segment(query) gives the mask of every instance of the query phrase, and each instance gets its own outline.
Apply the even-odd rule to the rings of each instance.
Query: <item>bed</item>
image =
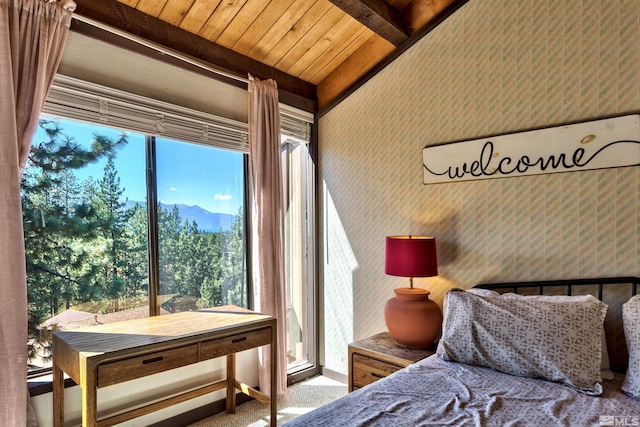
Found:
[[[640,277],[623,277],[516,283],[481,284],[468,291],[456,289],[448,291],[445,300],[443,328],[436,354],[286,423],[287,427],[305,426],[385,426],[404,427],[445,425],[450,426],[575,426],[640,425],[640,295],[636,295]]]

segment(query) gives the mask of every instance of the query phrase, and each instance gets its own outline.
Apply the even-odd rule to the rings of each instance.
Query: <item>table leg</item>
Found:
[[[234,353],[227,355],[227,389],[226,408],[226,412],[232,414],[236,412],[236,404],[235,381],[235,376],[236,358]]]
[[[61,369],[57,367],[54,362],[53,371],[52,385],[53,407],[53,427],[62,427],[64,424],[64,375]]]
[[[83,377],[81,371],[81,378],[84,377],[84,383],[80,385],[81,389],[82,427],[97,427],[97,384],[96,377],[97,373],[95,369],[89,369],[85,367],[85,374]]]
[[[274,427],[277,426],[277,382],[278,372],[277,368],[278,364],[277,339],[277,327],[274,321],[272,328],[272,338],[270,346],[271,353],[270,380],[271,387],[270,406],[270,425]]]

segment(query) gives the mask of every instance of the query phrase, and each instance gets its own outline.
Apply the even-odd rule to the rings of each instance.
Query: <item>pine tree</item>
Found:
[[[126,241],[127,253],[123,260],[122,272],[127,281],[123,296],[130,299],[148,297],[149,285],[148,280],[149,274],[148,251],[148,229],[146,203],[135,203],[129,210],[129,216],[127,226],[123,237]]]
[[[224,304],[232,304],[247,307],[248,303],[247,299],[246,278],[246,267],[243,210],[241,206],[237,215],[230,232],[221,232],[221,241],[220,245],[221,261],[221,285]]]
[[[160,294],[165,295],[174,294],[183,295],[183,288],[179,278],[180,260],[181,255],[178,248],[181,230],[181,220],[178,208],[175,204],[170,212],[159,204],[158,206],[158,216],[159,268]]]
[[[40,119],[39,125],[46,135],[43,141],[34,141],[22,179],[21,190],[27,271],[27,283],[30,339],[37,341],[38,336],[36,328],[42,319],[53,315],[87,297],[86,285],[95,273],[90,262],[92,245],[98,233],[95,210],[83,195],[82,188],[73,172],[112,153],[127,142],[125,134],[114,140],[96,135],[90,149],[86,149],[64,134],[58,122]]]
[[[104,238],[105,245],[104,262],[102,266],[102,274],[95,286],[102,286],[101,294],[106,298],[111,300],[114,305],[108,309],[111,311],[118,311],[118,300],[124,293],[126,286],[126,280],[124,273],[125,260],[129,250],[126,232],[129,220],[134,212],[126,208],[127,200],[123,196],[125,189],[120,186],[120,179],[117,174],[114,163],[114,153],[108,155],[102,179],[97,183],[97,187],[90,196],[91,202],[97,213],[97,223],[100,235]]]
[[[213,277],[206,277],[203,281],[200,290],[200,297],[197,302],[197,308],[208,308],[221,305],[221,301],[220,286]]]

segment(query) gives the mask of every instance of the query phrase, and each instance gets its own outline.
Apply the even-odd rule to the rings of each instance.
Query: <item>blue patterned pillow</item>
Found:
[[[487,367],[506,373],[519,376],[542,379],[563,384],[589,395],[600,395],[602,391],[600,370],[601,352],[593,350],[600,348],[602,327],[608,306],[600,301],[590,302],[556,302],[501,298],[487,298],[457,289],[447,292],[447,310],[443,324],[443,334],[436,353],[445,360]]]

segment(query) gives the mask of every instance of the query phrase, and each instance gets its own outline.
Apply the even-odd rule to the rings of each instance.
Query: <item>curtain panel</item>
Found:
[[[252,236],[251,243],[254,307],[256,311],[273,316],[277,319],[278,371],[277,390],[270,390],[269,374],[270,356],[267,348],[260,348],[259,353],[259,382],[261,391],[268,395],[282,395],[286,389],[286,308],[284,254],[284,209],[280,152],[280,117],[277,86],[276,82],[272,80],[261,81],[249,75],[249,128],[250,162],[252,193]]]
[[[23,426],[28,425],[27,406],[27,311],[26,274],[20,191],[20,178],[28,157],[32,138],[36,130],[39,116],[60,60],[75,5],[73,1],[67,0],[60,2],[48,0],[0,0],[0,98],[0,370],[0,426]]]

